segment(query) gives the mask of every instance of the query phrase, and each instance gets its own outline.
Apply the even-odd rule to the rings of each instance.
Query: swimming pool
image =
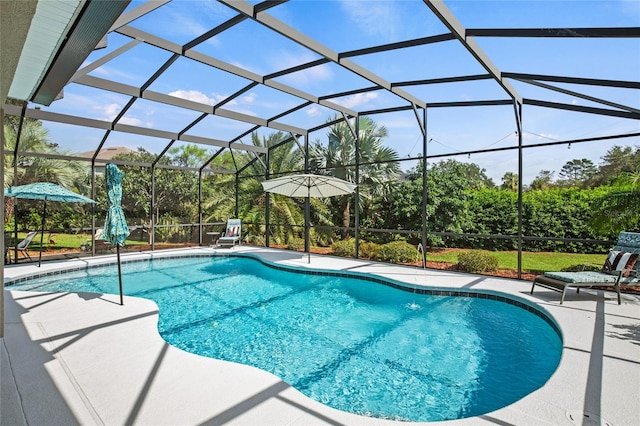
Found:
[[[176,259],[161,259],[123,264],[125,294],[154,300],[160,308],[158,331],[167,342],[184,350],[206,356],[252,365],[275,374],[308,396],[335,408],[363,415],[403,420],[430,421],[476,416],[508,405],[543,385],[557,367],[561,351],[561,340],[551,321],[521,305],[476,297],[447,297],[401,291],[391,286],[347,276],[303,274],[272,267],[252,258],[240,257],[192,257]],[[47,291],[85,291],[101,293],[118,293],[114,265],[41,278],[14,285],[7,289]]]

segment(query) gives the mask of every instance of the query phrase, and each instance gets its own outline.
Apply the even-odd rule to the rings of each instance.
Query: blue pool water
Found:
[[[477,416],[511,404],[544,384],[557,367],[563,347],[559,335],[545,320],[523,308],[500,301],[469,297],[434,296],[405,291],[378,283],[354,278],[305,274],[270,267],[255,259],[239,257],[190,257],[127,263],[122,265],[125,294],[154,300],[159,306],[159,332],[167,342],[188,352],[250,365],[269,371],[310,397],[334,408],[362,415],[412,421],[434,421]],[[10,286],[9,290],[60,291],[118,293],[116,266],[108,266],[41,278]]]

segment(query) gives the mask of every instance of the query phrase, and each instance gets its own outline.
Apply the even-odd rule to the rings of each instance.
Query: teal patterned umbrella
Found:
[[[96,203],[95,201],[80,194],[74,192],[61,186],[48,182],[38,182],[25,185],[9,187],[4,190],[5,197],[10,197],[22,199],[43,200],[43,209],[38,266],[39,268],[41,264],[43,239],[46,217],[46,201],[52,201],[70,203]]]
[[[104,226],[103,238],[111,244],[116,247],[120,295],[120,304],[123,305],[122,279],[120,257],[120,247],[124,245],[126,239],[130,233],[121,204],[122,194],[122,180],[124,175],[115,164],[107,163],[105,170],[105,178],[109,205],[106,216]]]
[[[50,182],[40,182],[30,184],[5,188],[5,197],[10,197],[26,199],[64,202],[87,203],[95,203],[95,201],[82,195]]]

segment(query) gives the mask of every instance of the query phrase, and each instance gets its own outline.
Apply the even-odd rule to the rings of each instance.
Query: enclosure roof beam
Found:
[[[193,50],[187,50],[183,52],[182,46],[157,36],[145,32],[129,26],[117,30],[118,33],[133,38],[142,40],[146,43],[171,52],[181,54],[185,57],[246,79],[272,87],[285,93],[318,103],[317,98],[310,94],[306,93],[284,84],[269,80],[260,75]],[[354,112],[349,109],[333,103],[328,102],[323,104],[326,107],[349,114]]]
[[[414,103],[422,107],[426,107],[425,102],[399,88],[392,88],[390,84],[382,78],[357,64],[347,58],[341,58],[338,53],[332,50],[263,11],[258,10],[251,4],[245,1],[239,0],[218,0],[222,3],[239,12],[251,17],[268,28],[301,45],[323,57],[331,61],[389,91],[395,94],[409,103]],[[357,115],[345,111],[341,111],[348,115]]]
[[[520,80],[525,83],[572,96],[573,96],[593,102],[598,103],[615,108],[621,109],[632,112],[640,113],[640,109],[635,108],[628,106],[623,105],[587,95],[566,89],[551,85],[539,82],[528,80]]]
[[[344,52],[339,54],[340,58],[352,57],[383,52],[394,50],[419,46],[453,40],[455,40],[455,35],[449,33],[439,35],[431,36],[415,39],[382,45],[366,48]]]
[[[96,60],[91,63],[83,68],[75,72],[73,76],[71,77],[70,82],[74,82],[78,77],[85,75],[94,70],[100,67],[111,60],[127,51],[141,43],[143,41],[134,39],[122,46],[99,59]]]
[[[472,37],[467,37],[465,29],[455,16],[445,5],[442,1],[430,0],[422,0],[429,8],[441,21],[461,43],[491,75],[509,95],[511,98],[515,99],[518,103],[522,103],[522,98],[515,89],[511,86],[509,82],[502,79],[501,74],[499,70],[482,50]]]
[[[141,5],[123,14],[113,23],[108,32],[111,32],[149,13],[158,8],[171,1],[172,0],[150,0]]]
[[[535,37],[545,37],[560,38],[564,37],[577,38],[635,38],[640,37],[640,27],[610,27],[606,28],[520,28],[510,29],[506,28],[494,29],[485,28],[479,29],[466,29],[465,34],[468,37],[524,37],[528,38]]]
[[[114,130],[127,133],[166,139],[174,139],[186,142],[190,142],[212,146],[229,147],[229,142],[208,138],[189,135],[179,135],[178,133],[130,125],[118,124],[112,125],[112,123],[105,121],[74,116],[35,109],[26,109],[26,117],[36,119],[74,125],[107,130]],[[5,114],[10,115],[19,116],[21,108],[15,105],[5,104]],[[239,145],[236,149],[258,152],[267,152],[266,148],[247,145]]]
[[[407,81],[401,82],[397,82],[391,83],[393,87],[399,86],[397,87],[411,86],[422,85],[439,84],[446,83],[463,82],[481,80],[494,79],[490,74],[477,74],[479,75],[458,76],[452,77],[448,77],[429,79]]]
[[[470,101],[447,102],[433,103],[428,104],[427,108],[460,107],[494,106],[512,105],[512,100],[506,99],[504,100],[492,100]],[[361,112],[360,115],[371,115],[414,110],[417,107],[410,105],[406,106],[395,107],[373,110],[369,110]]]
[[[531,80],[546,81],[575,84],[612,87],[638,89],[640,89],[640,81],[628,81],[590,78],[570,77],[522,73],[506,72],[502,72],[502,78],[511,78],[523,81]]]
[[[577,105],[529,99],[524,99],[524,105],[531,105],[550,108],[586,113],[630,119],[640,120],[640,113],[614,110]]]

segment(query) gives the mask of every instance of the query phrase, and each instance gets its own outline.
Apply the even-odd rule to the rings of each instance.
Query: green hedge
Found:
[[[592,189],[571,188],[529,191],[522,194],[522,227],[524,236],[581,239],[615,239],[616,235],[598,236],[589,226],[589,220],[594,207],[608,190],[605,186]],[[490,235],[516,235],[518,215],[517,210],[517,193],[494,189],[484,189],[469,192],[469,220],[462,232]],[[574,242],[524,241],[524,251],[601,252],[609,246]],[[493,250],[517,250],[517,240],[474,238],[452,238],[446,241],[447,245],[460,247]]]

